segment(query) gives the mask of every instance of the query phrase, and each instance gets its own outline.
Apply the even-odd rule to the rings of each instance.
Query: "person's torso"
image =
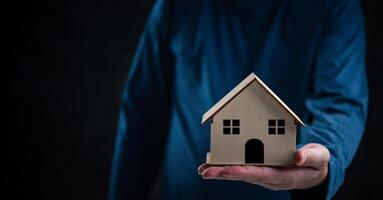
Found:
[[[170,47],[175,59],[173,91],[173,107],[169,138],[164,167],[163,194],[168,199],[232,199],[238,197],[242,199],[273,199],[290,198],[287,191],[274,192],[246,183],[204,180],[197,174],[197,167],[204,162],[206,154],[209,150],[209,124],[200,125],[202,114],[217,102],[243,79],[252,72],[262,79],[290,108],[300,116],[304,115],[303,104],[310,86],[315,58],[315,52],[322,28],[323,20],[323,13],[321,1],[316,2],[310,1],[268,0],[254,1],[209,0],[205,1],[184,1],[175,3],[170,11],[172,16],[169,28]]]

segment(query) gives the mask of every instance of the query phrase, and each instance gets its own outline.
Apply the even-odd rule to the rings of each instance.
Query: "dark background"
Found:
[[[1,132],[2,154],[1,180],[6,186],[2,195],[13,195],[12,199],[37,197],[41,199],[106,199],[107,195],[110,164],[112,156],[120,94],[136,46],[152,1],[139,1],[131,2],[126,0],[108,1],[104,0],[92,1],[67,0],[62,2],[54,1],[23,1],[17,0],[9,7],[3,7],[6,11],[4,32],[10,34],[3,38],[6,49],[6,70],[1,76],[4,88],[2,101],[4,100],[2,112],[6,119]],[[383,57],[382,28],[383,24],[379,19],[383,17],[378,1],[361,1],[365,14],[368,46],[367,53],[367,69],[369,78],[370,96],[369,116],[365,134],[358,152],[351,166],[348,170],[345,183],[336,195],[337,199],[377,199],[383,176],[378,163],[383,151],[380,147],[380,134],[383,134],[381,121],[383,117],[383,80],[382,62]]]

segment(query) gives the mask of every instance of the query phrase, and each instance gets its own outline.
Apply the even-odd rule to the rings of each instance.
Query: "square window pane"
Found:
[[[232,128],[232,134],[240,134],[240,128]]]
[[[285,120],[278,120],[278,126],[285,126]]]
[[[231,125],[236,126],[240,126],[240,120],[236,119],[232,120],[232,122],[233,124]]]
[[[276,128],[269,128],[268,130],[269,134],[276,134]]]
[[[276,126],[276,120],[269,120],[268,123],[269,126]]]
[[[278,128],[278,134],[285,134],[285,128]]]
[[[226,119],[224,120],[223,121],[223,125],[226,126],[231,126],[231,121]]]
[[[231,134],[231,129],[229,128],[223,128],[223,134]]]

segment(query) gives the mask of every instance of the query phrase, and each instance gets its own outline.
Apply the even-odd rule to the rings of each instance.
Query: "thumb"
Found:
[[[320,169],[324,167],[328,164],[330,157],[330,153],[326,147],[322,145],[318,144],[312,144],[307,144],[297,151],[296,156],[296,164],[299,166],[308,166],[313,167],[317,169]]]

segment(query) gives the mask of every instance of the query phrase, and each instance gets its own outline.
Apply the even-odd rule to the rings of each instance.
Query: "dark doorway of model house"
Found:
[[[264,147],[263,142],[257,139],[251,139],[247,141],[245,145],[245,163],[264,163]]]

